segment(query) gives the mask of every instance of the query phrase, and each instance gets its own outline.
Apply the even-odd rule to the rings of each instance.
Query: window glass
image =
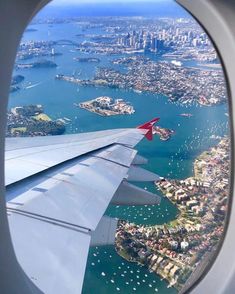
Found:
[[[71,1],[55,0],[36,16],[25,31],[18,50],[10,92],[6,137],[40,136],[82,133],[108,129],[135,127],[156,117],[161,118],[154,128],[154,137],[152,142],[144,140],[136,146],[139,153],[149,160],[145,168],[161,176],[161,180],[154,183],[138,183],[144,190],[161,195],[160,205],[128,206],[109,206],[105,214],[119,219],[115,245],[90,248],[82,293],[164,293],[168,294],[180,292],[197,279],[214,259],[215,253],[223,237],[229,189],[230,151],[228,99],[225,80],[219,57],[209,37],[194,19],[173,1],[153,1],[147,4],[141,1],[97,2],[90,3]]]

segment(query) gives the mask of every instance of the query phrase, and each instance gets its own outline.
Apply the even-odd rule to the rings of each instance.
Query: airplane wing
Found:
[[[25,272],[43,293],[81,293],[87,258],[90,245],[114,244],[117,220],[103,216],[109,204],[130,205],[157,204],[161,200],[158,196],[141,189],[130,183],[137,181],[151,181],[160,180],[159,176],[144,169],[140,165],[146,163],[145,159],[137,154],[134,146],[145,137],[152,140],[152,126],[158,119],[154,120],[135,129],[123,129],[103,131],[84,134],[44,137],[22,138],[6,138],[5,169],[7,207],[8,217],[12,239],[18,261]]]

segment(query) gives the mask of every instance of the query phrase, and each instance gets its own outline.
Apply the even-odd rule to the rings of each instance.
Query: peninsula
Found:
[[[35,136],[58,135],[65,133],[65,124],[60,119],[56,120],[52,120],[49,116],[45,114],[42,105],[29,105],[25,106],[19,106],[11,109],[7,114],[7,124],[6,137],[14,137]]]
[[[125,57],[114,60],[112,63],[123,67],[128,71],[124,73],[109,66],[107,67],[99,67],[92,79],[78,79],[72,76],[68,76],[60,74],[55,77],[56,79],[74,83],[84,86],[104,87],[124,89],[131,89],[138,93],[146,92],[165,95],[170,101],[185,104],[191,104],[195,102],[205,106],[209,106],[221,104],[227,101],[226,89],[222,70],[213,70],[213,75],[211,71],[194,68],[177,66],[169,62],[155,62],[148,58],[140,56],[134,56],[132,57]]]
[[[194,162],[194,176],[183,180],[164,179],[156,183],[156,187],[177,207],[179,212],[177,218],[169,223],[163,225],[147,226],[138,225],[124,221],[120,221],[116,235],[116,250],[121,256],[129,261],[139,263],[145,266],[169,282],[169,286],[173,286],[179,290],[183,287],[188,279],[194,279],[194,273],[199,270],[202,272],[206,267],[210,259],[213,259],[214,253],[222,237],[227,209],[227,200],[229,192],[229,139],[225,136],[218,145],[201,154]]]
[[[37,68],[53,68],[57,67],[57,64],[52,61],[48,60],[43,60],[39,61],[31,63],[26,63],[18,64],[17,63],[16,68],[20,69]]]

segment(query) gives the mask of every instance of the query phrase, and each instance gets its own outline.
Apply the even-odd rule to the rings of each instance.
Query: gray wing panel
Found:
[[[49,294],[56,293],[81,293],[82,285],[91,235],[96,229],[99,223],[102,228],[106,226],[111,227],[108,242],[106,236],[93,235],[95,241],[100,243],[113,242],[114,233],[117,221],[105,222],[100,221],[108,206],[120,185],[128,176],[128,171],[137,153],[133,148],[143,137],[144,133],[136,129],[99,132],[91,136],[86,134],[70,136],[49,137],[24,139],[16,139],[8,140],[6,150],[6,165],[7,183],[6,192],[8,216],[13,243],[17,258],[25,272],[42,291]]]
[[[123,142],[127,145],[130,138],[131,137],[137,138],[135,137],[143,138],[143,136],[147,131],[133,128],[128,129],[127,128],[123,129],[116,129],[101,131],[85,133],[67,135],[51,136],[33,137],[27,138],[29,137],[13,138],[6,138],[6,144],[5,151],[11,151],[28,148],[35,147],[42,147],[50,145],[64,144],[81,142],[91,142],[95,140],[105,141],[109,141],[118,140],[125,136],[125,141],[123,138]]]
[[[111,130],[99,131],[95,132],[83,133],[67,135],[49,136],[28,137],[14,138],[6,138],[6,145],[5,150],[8,151],[20,149],[22,149],[34,147],[41,147],[50,145],[74,143],[79,142],[85,142],[94,140],[98,139],[99,140],[107,139],[110,136],[117,136],[121,135],[127,131],[132,130],[136,130],[134,129],[113,129]]]
[[[104,235],[93,233],[94,244],[106,244],[107,240],[112,244],[117,221],[106,222],[100,221],[113,196],[123,180],[127,175],[129,167],[136,154],[135,150],[116,144],[90,154],[60,165],[7,187],[7,210],[12,239],[17,258],[23,269],[41,291],[48,294],[81,293],[84,274],[91,236],[91,232],[95,231],[99,223],[101,231],[107,227],[110,229],[109,238]]]
[[[103,151],[94,153],[94,155],[98,157],[98,158],[102,158],[112,162],[114,162],[127,167],[130,167],[137,153],[137,151],[133,150],[133,149],[118,145],[115,145]]]
[[[77,226],[84,227],[94,231],[112,198],[121,183],[127,176],[128,170],[128,166],[120,164],[120,162],[124,163],[127,157],[134,158],[136,154],[136,151],[123,146],[112,146],[99,153],[97,152],[83,159],[79,159],[74,162],[61,167],[30,180],[28,185],[24,182],[14,187],[7,190],[8,208],[19,210],[25,213],[41,216]],[[109,159],[104,157],[109,154]],[[127,161],[128,164],[132,163]]]
[[[86,134],[55,136],[45,137],[23,138],[10,138],[6,139],[5,166],[5,179],[6,185],[9,185],[40,172],[46,170],[51,167],[62,163],[74,158],[111,145],[117,143],[133,147],[144,137],[143,132],[137,129],[124,129],[119,130],[114,130],[97,132]],[[120,155],[116,154],[116,160]],[[104,155],[107,159],[108,154]]]
[[[8,217],[13,245],[18,260],[23,269],[32,281],[43,293],[50,294],[68,294],[81,293],[90,241],[91,236],[87,233],[56,225],[26,216],[16,213],[8,212]]]

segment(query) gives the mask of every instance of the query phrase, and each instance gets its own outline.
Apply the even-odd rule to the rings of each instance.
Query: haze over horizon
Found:
[[[141,0],[110,0],[112,1],[104,0],[87,0],[89,1],[81,0],[54,0],[45,7],[41,11],[38,15],[40,17],[64,17],[93,16],[154,16],[163,17],[167,16],[172,17],[184,17],[189,15],[182,7],[172,0],[149,0],[145,1]]]

